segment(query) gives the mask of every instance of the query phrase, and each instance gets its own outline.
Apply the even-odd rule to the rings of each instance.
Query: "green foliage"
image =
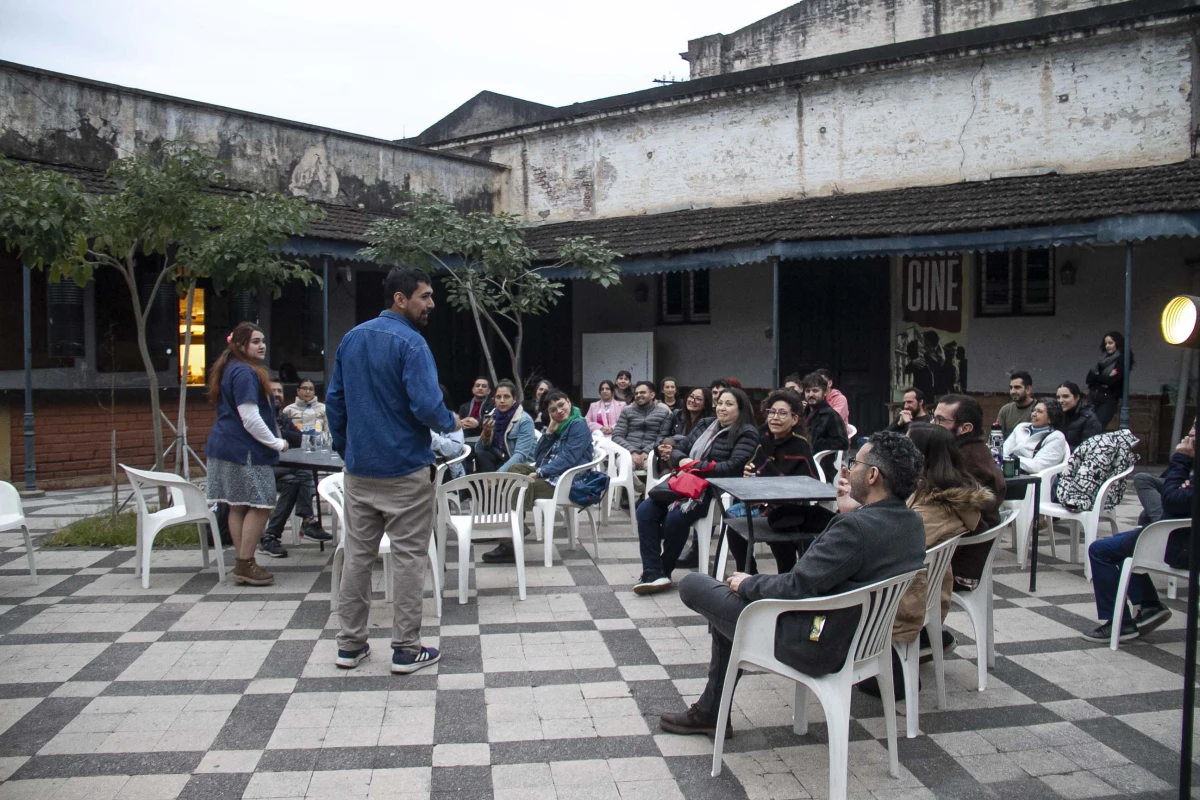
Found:
[[[71,547],[129,547],[136,545],[136,513],[122,513],[115,518],[106,513],[98,516],[77,520],[41,542],[40,548]],[[155,539],[155,547],[178,547],[183,546],[200,547],[196,524],[184,524],[163,529]]]
[[[521,379],[521,340],[524,316],[545,314],[563,294],[563,284],[543,274],[551,269],[570,265],[582,271],[585,277],[607,287],[620,282],[619,254],[591,236],[557,239],[558,251],[549,259],[527,246],[521,221],[514,214],[474,212],[462,215],[447,199],[435,193],[407,195],[396,207],[400,217],[376,221],[365,233],[371,245],[360,252],[363,256],[382,263],[401,263],[425,266],[445,275],[449,280],[448,300],[454,308],[476,313],[478,333],[492,367],[480,318],[487,322],[503,342],[512,359],[514,377]],[[515,337],[497,323],[505,319],[516,329]]]
[[[78,221],[85,215],[86,207],[82,186],[75,180],[55,171],[38,169],[0,157],[0,233],[8,250],[19,252],[24,263],[32,268],[41,269],[54,262],[65,252],[77,248]]]

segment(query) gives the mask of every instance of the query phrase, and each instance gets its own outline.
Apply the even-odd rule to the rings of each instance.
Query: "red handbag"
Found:
[[[698,475],[710,471],[716,466],[710,462],[702,466],[691,464],[678,470],[668,479],[667,484],[670,489],[683,497],[691,499],[699,499],[709,487],[709,482]]]

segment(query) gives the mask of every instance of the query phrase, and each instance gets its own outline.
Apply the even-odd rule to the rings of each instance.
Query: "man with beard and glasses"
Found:
[[[703,573],[688,573],[679,584],[680,598],[686,606],[701,614],[711,626],[712,648],[707,684],[698,701],[685,711],[662,713],[659,726],[665,731],[680,734],[713,734],[739,615],[748,604],[759,599],[802,599],[840,594],[921,568],[925,557],[925,533],[921,517],[905,505],[915,488],[922,468],[922,457],[910,439],[890,431],[873,434],[842,471],[848,482],[848,497],[861,506],[837,514],[791,570],[781,575],[748,575],[736,572],[723,583]],[[793,613],[780,616],[776,631],[775,654],[781,661],[811,674],[817,674],[794,643],[810,639],[812,617]],[[830,650],[820,656],[830,672],[840,669],[848,653]],[[850,620],[837,620],[837,625],[850,625]]]
[[[350,330],[338,347],[325,406],[335,449],[345,460],[344,506],[346,520],[344,564],[339,592],[337,667],[352,669],[368,656],[368,615],[371,603],[371,573],[385,529],[390,539],[393,612],[392,673],[408,674],[439,661],[439,651],[421,644],[422,597],[429,540],[433,524],[435,492],[431,430],[445,433],[461,429],[460,419],[445,406],[432,353],[420,332],[434,307],[431,278],[419,268],[395,267],[388,274],[384,285],[388,308],[375,318]]]

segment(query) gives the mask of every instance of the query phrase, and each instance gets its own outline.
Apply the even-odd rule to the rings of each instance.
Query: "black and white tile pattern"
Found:
[[[630,591],[640,569],[628,517],[620,514],[603,531],[599,563],[588,550],[560,548],[549,570],[529,556],[527,601],[517,600],[513,568],[479,565],[467,606],[457,603],[453,546],[444,616],[438,620],[426,596],[425,642],[443,649],[442,663],[408,677],[388,672],[390,617],[377,571],[371,659],[351,673],[333,667],[335,623],[329,613],[329,555],[307,545],[266,564],[278,578],[268,589],[219,585],[214,570],[199,571],[196,550],[156,550],[147,591],[134,579],[132,550],[40,550],[38,584],[28,583],[19,533],[0,534],[0,798],[407,798],[456,797],[540,800],[587,798],[811,798],[826,796],[828,761],[822,711],[812,703],[810,734],[796,737],[791,730],[792,688],[773,676],[749,676],[739,685],[724,774],[710,778],[711,739],[662,734],[656,716],[694,701],[703,685],[710,644],[705,626],[670,593],[642,598]],[[900,741],[901,778],[890,778],[880,703],[856,692],[851,730],[850,792],[856,798],[996,798],[1175,797],[1183,638],[1183,603],[1166,627],[1115,652],[1079,639],[1078,632],[1095,624],[1091,594],[1080,567],[1052,559],[1045,548],[1036,597],[1009,550],[998,556],[997,664],[985,693],[974,692],[974,649],[965,615],[955,611],[947,622],[962,644],[947,663],[948,708],[936,710],[929,690],[922,695],[921,738]],[[81,515],[100,512],[110,499],[103,490],[51,494],[26,504],[32,531],[42,535]]]

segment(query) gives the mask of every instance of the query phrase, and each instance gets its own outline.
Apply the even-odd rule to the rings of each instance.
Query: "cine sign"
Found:
[[[953,333],[961,332],[962,327],[963,287],[963,260],[960,255],[949,256],[905,257],[903,261],[903,322]]]

